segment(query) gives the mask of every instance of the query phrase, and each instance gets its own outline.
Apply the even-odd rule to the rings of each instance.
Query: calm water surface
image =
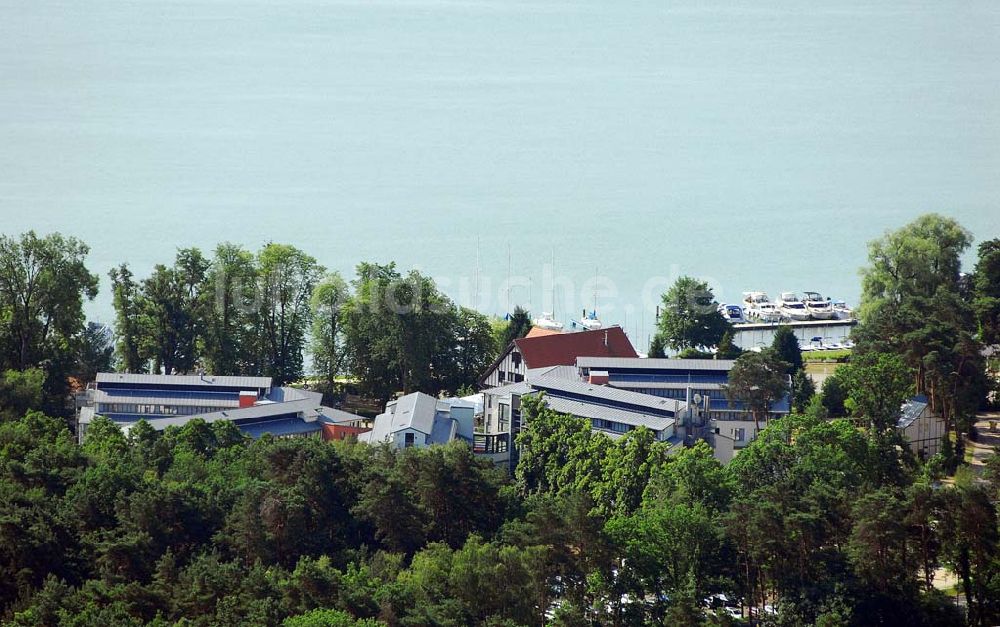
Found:
[[[617,293],[598,298],[600,313],[644,346],[653,315],[641,294],[650,278],[689,273],[710,279],[724,301],[746,290],[814,290],[855,301],[866,240],[932,209],[956,217],[981,239],[1000,236],[1000,3],[992,1],[774,2],[367,0],[84,2],[0,0],[0,231],[61,230],[91,244],[90,265],[99,272],[127,260],[142,274],[185,244],[209,248],[222,239],[256,247],[269,240],[293,243],[347,274],[359,260],[393,261],[436,275],[454,297],[476,282],[491,295],[480,308],[505,311],[508,246],[514,272],[532,283],[512,291],[511,300],[551,309],[542,265],[549,262],[572,283],[572,302],[555,305],[561,319],[593,303],[593,290],[583,284],[597,273],[613,279]],[[112,318],[106,286],[89,313],[102,320]]]

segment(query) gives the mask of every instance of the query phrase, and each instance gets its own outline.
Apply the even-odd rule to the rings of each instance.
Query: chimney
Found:
[[[609,375],[608,371],[591,370],[589,374],[589,383],[593,385],[607,385],[609,382]]]
[[[257,400],[257,393],[254,391],[241,391],[239,397],[239,408],[244,408],[251,407],[255,405]]]

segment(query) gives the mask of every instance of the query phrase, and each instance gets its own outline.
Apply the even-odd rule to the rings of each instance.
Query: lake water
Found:
[[[0,228],[4,233],[61,230],[91,244],[90,265],[104,278],[103,293],[88,311],[97,319],[111,320],[106,269],[126,260],[142,275],[181,246],[237,241],[254,248],[269,240],[293,243],[347,275],[359,260],[394,261],[439,277],[447,292],[468,303],[470,287],[479,284],[483,311],[502,313],[511,301],[551,310],[564,321],[595,301],[591,279],[598,273],[614,283],[595,300],[602,319],[623,324],[641,350],[646,346],[658,292],[679,272],[707,278],[722,300],[737,300],[743,290],[813,290],[854,302],[867,241],[932,209],[956,217],[980,239],[1000,236],[1000,2],[984,1],[675,2],[671,1],[351,0],[60,1],[0,0]],[[522,278],[512,291],[500,285],[510,275]]]

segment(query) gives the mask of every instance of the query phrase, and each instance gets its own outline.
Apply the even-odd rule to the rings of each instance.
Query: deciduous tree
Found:
[[[663,308],[658,321],[658,329],[665,343],[676,350],[702,347],[707,348],[717,346],[727,330],[731,330],[728,322],[717,310],[718,305],[711,290],[706,283],[687,276],[678,279],[662,297]]]

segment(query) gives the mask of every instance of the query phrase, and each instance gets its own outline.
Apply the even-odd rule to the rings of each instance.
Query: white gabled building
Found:
[[[388,403],[384,412],[376,417],[371,431],[358,435],[358,441],[370,444],[388,444],[396,448],[422,447],[434,444],[444,444],[458,439],[472,444],[475,404],[456,399],[442,400],[417,391]]]
[[[920,395],[912,398],[903,404],[896,428],[909,445],[914,454],[925,459],[934,455],[940,451],[946,433],[945,420],[931,410],[927,397]]]

